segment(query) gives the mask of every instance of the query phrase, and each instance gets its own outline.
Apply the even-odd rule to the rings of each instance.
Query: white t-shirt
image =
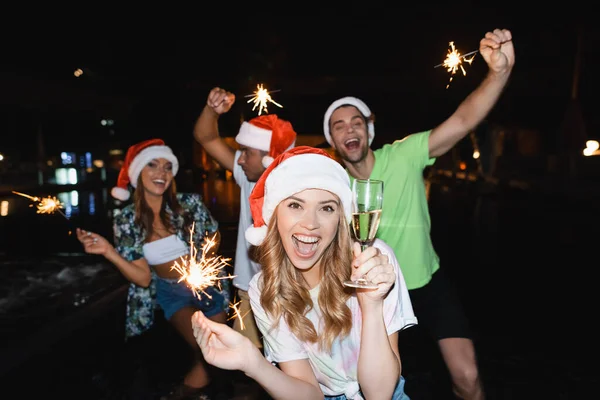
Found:
[[[323,392],[327,396],[332,396],[344,394],[350,399],[361,399],[357,377],[357,371],[362,323],[361,310],[355,295],[351,296],[346,303],[352,312],[352,327],[349,335],[342,339],[335,339],[332,345],[331,353],[321,351],[317,343],[308,343],[302,342],[291,332],[283,318],[276,329],[272,329],[273,323],[260,304],[260,294],[259,283],[263,272],[258,272],[250,282],[249,294],[251,305],[257,325],[263,335],[265,357],[271,362],[283,362],[302,359],[308,359]],[[388,336],[408,326],[417,324],[417,319],[414,314],[404,279],[392,249],[380,239],[376,239],[373,245],[390,258],[390,262],[395,268],[397,281],[384,300],[383,313]],[[318,303],[319,285],[310,291],[314,307],[306,316],[310,319],[319,335],[321,330],[319,320],[321,315]]]
[[[234,272],[233,285],[238,288],[244,291],[248,291],[248,286],[251,279],[261,268],[259,264],[251,261],[248,255],[250,244],[245,237],[245,232],[253,223],[248,199],[256,183],[248,180],[241,166],[238,165],[238,160],[241,154],[241,151],[236,151],[234,161],[233,176],[240,189],[240,210],[237,241],[234,265]]]

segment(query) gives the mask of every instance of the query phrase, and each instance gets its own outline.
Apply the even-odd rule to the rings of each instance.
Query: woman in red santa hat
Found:
[[[114,247],[107,239],[96,233],[77,229],[77,235],[87,253],[104,255],[131,283],[128,294],[126,329],[126,338],[137,336],[149,329],[154,321],[154,304],[158,303],[166,318],[189,344],[195,353],[194,363],[182,382],[165,399],[182,399],[192,395],[206,394],[210,380],[204,361],[196,343],[191,326],[191,316],[198,310],[213,321],[225,323],[230,299],[227,279],[221,280],[221,287],[208,287],[199,299],[183,282],[178,282],[182,275],[171,269],[175,261],[189,254],[189,233],[194,222],[194,242],[197,249],[201,246],[205,234],[216,235],[215,239],[220,239],[217,223],[198,194],[177,193],[174,179],[179,169],[178,160],[169,147],[160,139],[150,139],[134,145],[129,148],[119,175],[117,186],[110,192],[117,200],[126,201],[130,198],[129,185],[134,188],[133,203],[116,212],[114,219]]]
[[[359,243],[353,243],[349,227],[352,195],[348,175],[341,165],[322,150],[301,145],[278,156],[258,181],[249,199],[254,223],[246,232],[246,239],[255,245],[262,270],[251,279],[249,291],[251,306],[258,326],[263,335],[264,355],[246,338],[225,325],[209,320],[201,312],[193,315],[194,334],[207,362],[223,369],[239,369],[259,383],[275,399],[406,399],[398,343],[398,331],[417,323],[403,277],[391,248],[379,240],[362,252]],[[348,289],[342,284],[346,280],[363,276],[379,285],[377,289]]]

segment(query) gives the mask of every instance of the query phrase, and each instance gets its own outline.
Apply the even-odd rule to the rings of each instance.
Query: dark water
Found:
[[[600,196],[595,191],[580,189],[565,191],[522,190],[509,187],[487,187],[475,182],[437,180],[432,183],[430,197],[433,238],[444,268],[455,281],[473,326],[480,364],[489,399],[587,399],[599,384],[598,349],[595,336],[597,293],[595,274],[600,226],[597,222]],[[0,218],[0,299],[2,387],[17,398],[36,398],[42,395],[64,398],[108,399],[123,398],[124,388],[133,385],[160,386],[160,382],[175,379],[185,366],[185,351],[177,350],[181,344],[166,327],[156,335],[161,346],[149,339],[147,344],[126,345],[122,342],[125,280],[100,257],[82,254],[79,242],[68,232],[78,225],[111,236],[110,216],[114,207],[105,188],[61,195],[72,206],[65,211],[68,216],[36,214],[28,199],[12,195],[0,196],[0,201],[10,201],[9,214]],[[400,345],[408,392],[413,399],[450,399],[444,368],[435,347],[422,336],[417,326],[401,333]],[[237,187],[230,180],[200,183],[198,189],[221,224],[224,256],[234,256],[238,200]],[[136,347],[159,373],[134,377],[132,349]],[[148,383],[148,376],[161,377]]]
[[[52,193],[25,193],[40,197],[57,196],[66,207],[52,214],[36,214],[36,202],[24,197],[11,194],[0,195],[0,203],[4,202],[5,216],[0,217],[0,277],[2,283],[0,287],[0,311],[3,338],[23,337],[47,323],[47,315],[53,317],[64,316],[79,308],[123,283],[119,276],[102,258],[85,254],[74,233],[75,226],[85,226],[105,235],[110,234],[109,213],[106,190],[92,191],[76,191]]]

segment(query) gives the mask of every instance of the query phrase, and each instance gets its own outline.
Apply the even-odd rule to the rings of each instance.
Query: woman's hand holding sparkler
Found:
[[[104,237],[98,234],[78,228],[76,230],[77,238],[83,245],[86,253],[93,254],[105,255],[114,247]]]
[[[362,305],[367,298],[371,302],[381,302],[386,297],[396,278],[394,267],[390,264],[388,256],[382,253],[376,247],[370,246],[363,251],[361,250],[361,246],[358,242],[354,242],[353,247],[354,259],[351,279],[354,280],[359,277],[363,277],[368,281],[378,285],[378,289],[356,289],[358,300]]]
[[[219,368],[229,370],[239,370],[246,373],[249,371],[256,371],[257,365],[264,358],[256,346],[247,338],[234,330],[227,325],[213,321],[207,318],[198,310],[192,317],[192,321],[193,333],[206,361],[210,364]]]
[[[515,61],[515,54],[512,39],[512,35],[510,31],[506,29],[496,29],[492,32],[487,32],[484,37],[480,42],[479,52],[486,62],[491,71],[498,73],[509,73],[513,68]]]

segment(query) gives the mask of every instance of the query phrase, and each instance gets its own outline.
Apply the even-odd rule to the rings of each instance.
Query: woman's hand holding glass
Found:
[[[389,261],[388,255],[383,254],[377,247],[369,246],[363,251],[359,243],[355,242],[353,245],[354,258],[352,266],[352,272],[351,279],[354,280],[361,277],[378,286],[376,289],[365,289],[357,288],[357,293],[359,293],[359,298],[363,297],[372,300],[381,300],[385,298],[396,279],[394,267]]]
[[[365,179],[357,179],[352,182],[352,190],[353,196],[351,205],[352,219],[351,226],[354,237],[360,244],[363,251],[367,249],[375,239],[379,224],[383,205],[383,181],[379,180]],[[378,286],[363,276],[353,274],[352,280],[344,282],[344,286],[366,289],[376,289]]]

